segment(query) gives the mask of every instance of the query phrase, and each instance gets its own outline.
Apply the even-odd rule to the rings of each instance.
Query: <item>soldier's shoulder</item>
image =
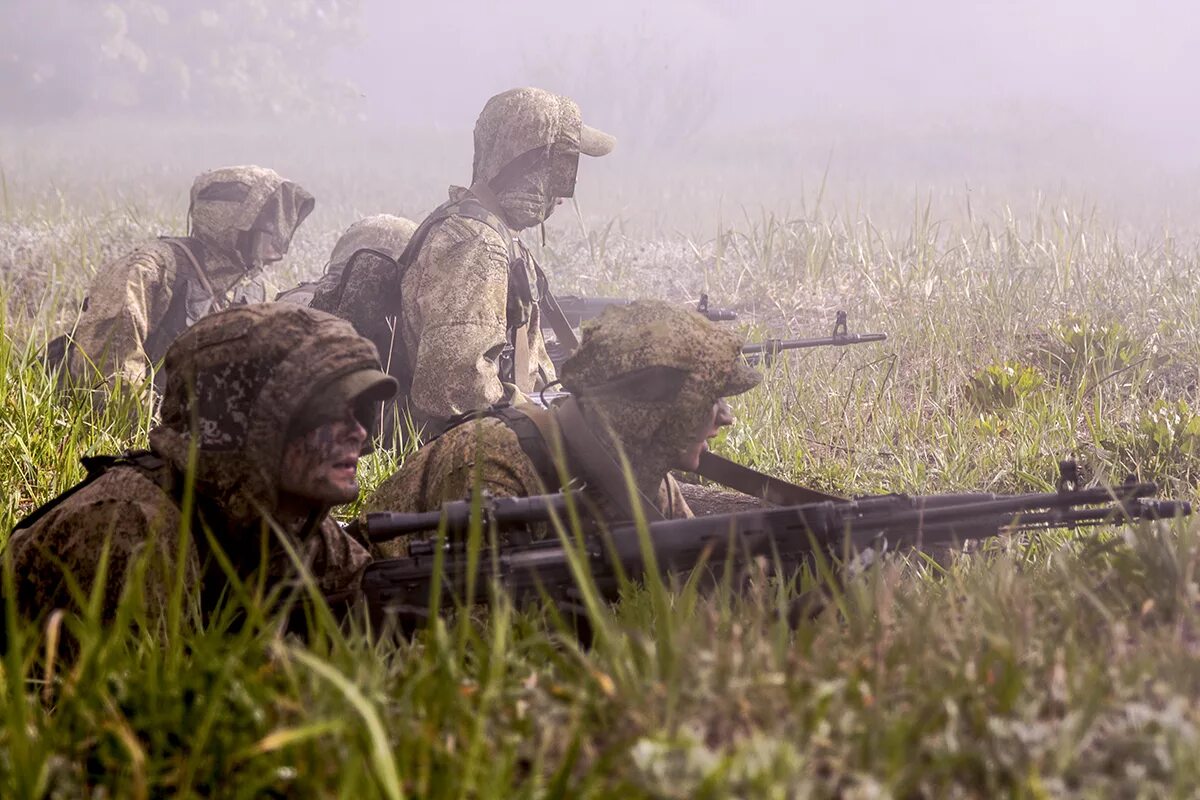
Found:
[[[431,444],[440,444],[441,449],[468,449],[475,450],[481,447],[488,449],[483,452],[490,454],[490,449],[494,447],[501,448],[497,453],[504,454],[510,446],[516,446],[519,452],[519,440],[516,434],[504,420],[495,416],[486,415],[467,420],[445,432]]]
[[[424,252],[471,242],[478,242],[497,252],[507,255],[510,249],[511,241],[506,238],[503,228],[464,214],[452,214],[434,223],[430,228],[420,249]]]
[[[56,573],[60,563],[73,571],[91,568],[105,546],[110,548],[115,565],[119,565],[143,544],[151,533],[169,535],[178,530],[181,514],[170,496],[155,482],[138,470],[128,467],[114,467],[103,475],[59,502],[31,526],[14,532],[10,541],[15,567],[32,581],[35,574],[48,569]]]
[[[176,265],[176,251],[169,242],[163,239],[153,238],[139,243],[122,255],[106,263],[97,273],[97,279],[127,272],[135,267],[141,271],[154,270],[165,271],[174,269]]]
[[[179,511],[172,497],[151,477],[140,469],[128,466],[115,466],[85,486],[58,501],[43,517],[26,530],[32,535],[44,530],[66,527],[77,527],[102,537],[106,532],[104,525],[133,526],[144,528],[152,524],[178,517]]]
[[[466,421],[444,432],[407,458],[401,468],[377,487],[365,504],[367,510],[423,511],[435,508],[446,499],[444,488],[449,485],[465,491],[473,482],[477,474],[486,486],[497,475],[515,474],[524,477],[535,473],[533,464],[523,450],[516,434],[500,419],[485,416]]]

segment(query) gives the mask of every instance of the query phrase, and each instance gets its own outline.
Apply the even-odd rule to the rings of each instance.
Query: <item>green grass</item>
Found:
[[[452,615],[407,642],[372,643],[358,628],[340,631],[319,621],[309,645],[278,636],[270,614],[238,630],[199,623],[188,605],[178,626],[149,616],[132,590],[121,612],[138,624],[108,629],[93,614],[55,617],[40,631],[16,622],[16,643],[0,665],[0,794],[7,796],[710,797],[1194,796],[1200,779],[1199,541],[1195,525],[1175,524],[993,543],[944,567],[918,559],[887,561],[837,586],[823,611],[791,631],[782,619],[794,595],[769,583],[733,597],[653,585],[599,615],[597,646],[584,652],[541,610]],[[1200,463],[1200,317],[1197,242],[1048,201],[1028,210],[893,205],[889,216],[907,221],[881,226],[866,212],[835,207],[820,190],[815,201],[789,214],[750,210],[706,218],[707,234],[627,229],[618,215],[594,218],[562,208],[543,256],[559,290],[691,299],[708,290],[714,304],[738,308],[751,335],[825,335],[837,308],[848,309],[853,330],[888,332],[885,345],[794,354],[773,365],[762,388],[736,400],[740,421],[717,445],[722,452],[782,476],[840,493],[1046,490],[1059,459],[1073,454],[1097,480],[1118,480],[1130,472],[1160,482],[1165,493],[1196,502]],[[90,273],[139,237],[182,228],[177,191],[131,180],[95,196],[69,174],[57,194],[32,171],[6,168],[1,241],[0,542],[19,516],[80,478],[77,456],[143,445],[152,418],[134,394],[98,409],[85,396],[60,399],[35,360],[46,339],[68,324]],[[319,175],[330,190],[279,282],[318,271],[337,231],[357,212],[352,181]],[[396,458],[379,453],[366,461],[366,484],[373,487],[395,466]],[[56,651],[64,637],[79,643],[70,659]]]

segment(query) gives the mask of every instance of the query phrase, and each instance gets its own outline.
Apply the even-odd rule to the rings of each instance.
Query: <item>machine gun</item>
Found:
[[[484,587],[490,575],[520,605],[545,597],[564,608],[576,608],[579,596],[573,563],[583,562],[604,599],[617,599],[624,575],[637,580],[652,568],[665,577],[685,573],[705,564],[719,570],[727,561],[739,566],[764,560],[794,570],[820,550],[837,557],[870,549],[919,548],[994,537],[1002,533],[1123,523],[1146,519],[1167,519],[1192,513],[1188,502],[1152,499],[1156,485],[1129,479],[1114,487],[1077,488],[1075,462],[1062,462],[1057,492],[1016,494],[967,493],[917,496],[894,494],[772,508],[721,515],[652,522],[645,527],[653,563],[647,563],[638,529],[634,524],[592,525],[578,544],[569,536],[498,544],[491,558],[482,553],[471,559],[464,541],[472,519],[470,502],[450,502],[440,511],[416,514],[381,512],[367,515],[366,534],[373,542],[425,531],[443,530],[444,536],[410,542],[407,558],[380,560],[367,566],[361,585],[377,624],[398,624],[410,630],[434,607],[445,608],[463,600],[468,585]],[[479,524],[493,536],[522,538],[533,526],[563,519],[569,502],[566,494],[521,498],[484,498]],[[431,597],[433,586],[440,586],[440,597]]]

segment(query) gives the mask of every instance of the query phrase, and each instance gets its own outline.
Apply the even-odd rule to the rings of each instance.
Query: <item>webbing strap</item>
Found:
[[[767,501],[776,505],[799,505],[821,502],[846,502],[846,498],[790,483],[729,460],[706,450],[701,453],[699,465],[695,473],[726,487]]]
[[[213,311],[218,311],[225,308],[224,297],[217,294],[206,272],[190,248],[186,239],[175,237],[160,237],[165,241],[181,250],[191,265],[198,280],[212,298]]]
[[[86,471],[85,478],[81,481],[32,511],[14,526],[14,531],[31,527],[73,495],[90,485],[114,467],[127,466],[138,469],[148,476],[156,475],[166,463],[161,457],[146,449],[145,451],[131,451],[119,456],[107,455],[84,457],[80,460]]]
[[[511,406],[507,406],[489,411],[489,415],[499,419],[517,436],[520,447],[533,464],[547,491],[558,491],[561,487],[561,480],[550,450],[553,435],[550,430],[549,412],[540,408],[521,409]]]

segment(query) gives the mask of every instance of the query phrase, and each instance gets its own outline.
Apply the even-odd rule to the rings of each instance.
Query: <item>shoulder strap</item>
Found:
[[[487,415],[500,419],[517,437],[522,450],[533,464],[547,491],[558,491],[561,487],[561,480],[551,452],[550,412],[545,409],[534,407],[528,409],[506,406],[490,410]]]
[[[508,227],[499,216],[491,212],[476,198],[468,194],[459,199],[446,201],[422,221],[402,252],[396,259],[402,270],[407,268],[412,263],[433,227],[447,218],[454,216],[462,216],[483,223],[498,233],[506,243],[510,263],[516,259],[512,233]]]
[[[185,237],[159,237],[161,241],[166,242],[183,253],[187,261],[191,265],[194,275],[211,297],[214,311],[222,310],[226,305],[224,296],[219,294],[215,291],[206,271],[192,249],[192,239]]]
[[[15,525],[14,531],[31,527],[37,522],[73,495],[88,486],[114,467],[125,466],[137,469],[150,477],[159,478],[162,470],[166,465],[165,460],[147,449],[143,451],[131,451],[119,456],[107,455],[84,457],[80,460],[86,471],[84,479],[30,513]]]
[[[726,487],[777,505],[799,505],[822,502],[846,502],[846,498],[803,487],[760,472],[705,450],[701,454],[696,474]]]

